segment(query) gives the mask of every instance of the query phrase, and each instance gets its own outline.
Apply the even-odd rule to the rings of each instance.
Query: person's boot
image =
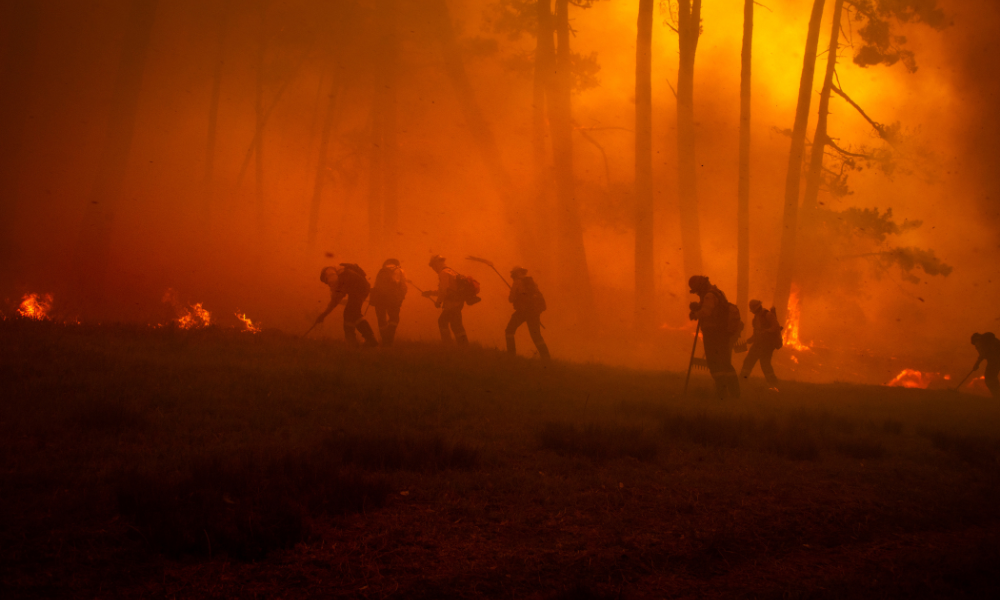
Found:
[[[354,325],[345,323],[344,328],[345,335],[345,339],[348,345],[355,348],[359,346],[359,343],[356,334],[356,329]]]
[[[550,354],[548,348],[546,344],[542,343],[537,345],[537,348],[541,359],[546,361],[550,361]]]
[[[363,339],[364,337],[366,347],[378,347],[378,342],[370,325],[367,321],[361,320],[357,325],[357,329],[361,332]]]
[[[729,392],[732,397],[737,399],[740,398],[741,394],[739,378],[736,374],[737,373],[733,373],[727,377]]]
[[[516,342],[514,336],[509,335],[506,337],[507,351],[511,356],[516,355]]]
[[[396,327],[395,325],[386,325],[385,331],[382,335],[382,346],[389,346],[393,344]]]

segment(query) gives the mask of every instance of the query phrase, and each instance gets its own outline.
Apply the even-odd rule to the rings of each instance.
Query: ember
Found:
[[[48,313],[51,309],[53,300],[52,294],[46,294],[41,296],[33,293],[24,296],[18,310],[18,314],[23,317],[36,320],[45,320],[49,319]]]
[[[793,283],[790,294],[787,311],[787,317],[782,336],[784,345],[799,351],[809,351],[811,345],[805,345],[800,340],[800,315],[799,296],[797,287]]]
[[[903,369],[898,375],[885,385],[892,387],[900,387],[925,389],[936,379],[941,378],[941,373],[926,373],[911,369]]]
[[[256,334],[262,330],[259,326],[255,326],[245,313],[241,313],[238,309],[235,315],[244,325],[244,331]]]

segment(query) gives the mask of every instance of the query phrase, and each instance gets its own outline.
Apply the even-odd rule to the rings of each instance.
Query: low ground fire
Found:
[[[37,320],[47,320],[52,307],[53,297],[50,293],[41,295],[34,293],[24,294],[17,312],[21,317]]]

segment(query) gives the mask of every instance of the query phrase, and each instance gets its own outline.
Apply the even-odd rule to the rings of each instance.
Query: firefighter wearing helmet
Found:
[[[764,309],[761,300],[750,300],[749,309],[754,316],[752,321],[753,333],[747,340],[750,347],[741,369],[741,376],[745,379],[749,377],[755,365],[759,361],[761,369],[769,385],[773,388],[777,388],[778,380],[774,372],[771,362],[773,352],[782,347],[781,328],[773,308],[770,310]]]
[[[392,258],[385,260],[382,267],[376,276],[370,297],[370,305],[374,307],[382,344],[384,346],[392,345],[399,322],[401,305],[407,293],[407,282],[405,274],[401,268],[399,260]]]
[[[527,270],[520,267],[514,267],[511,271],[512,283],[508,299],[513,304],[515,312],[511,317],[505,332],[508,352],[512,355],[516,355],[515,333],[521,325],[526,323],[531,337],[538,351],[540,357],[544,360],[550,360],[548,348],[541,334],[540,314],[546,309],[545,300],[534,281],[532,277],[527,276]]]
[[[359,346],[356,331],[360,332],[365,341],[365,346],[372,347],[379,345],[371,328],[363,317],[361,309],[362,304],[369,294],[370,286],[364,272],[358,265],[350,263],[342,263],[338,266],[325,267],[321,272],[320,280],[330,288],[331,299],[326,309],[317,317],[315,324],[322,323],[327,315],[333,311],[346,296],[347,300],[343,314],[343,326],[347,343],[352,346]]]
[[[727,394],[739,399],[740,393],[739,379],[731,361],[733,346],[740,331],[733,332],[734,327],[730,323],[731,318],[728,301],[724,293],[715,286],[711,284],[708,277],[697,275],[689,279],[690,293],[699,295],[699,302],[691,304],[690,319],[699,321],[709,370],[715,382],[716,390],[720,399],[724,399]]]
[[[428,264],[439,276],[438,290],[426,290],[423,295],[427,297],[436,297],[435,306],[443,309],[438,321],[442,342],[449,345],[452,341],[451,332],[454,332],[455,340],[459,346],[468,346],[468,338],[462,320],[462,310],[466,301],[459,284],[459,274],[446,265],[445,257],[438,255],[433,255]]]

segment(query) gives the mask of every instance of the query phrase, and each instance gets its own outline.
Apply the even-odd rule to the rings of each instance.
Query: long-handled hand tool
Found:
[[[686,394],[692,369],[695,359],[695,353],[697,346],[700,329],[700,321],[696,327],[696,330],[690,358],[682,396]]]
[[[316,326],[320,324],[320,320],[313,323],[313,324],[302,336],[303,338],[307,336]]]
[[[434,299],[429,296],[411,280],[407,279],[406,281],[411,285],[419,292],[421,293],[422,297],[426,298],[433,303],[435,303]]]
[[[496,268],[493,262],[489,260],[483,258],[472,256],[467,256],[466,259],[478,262],[485,264],[495,271],[502,281],[506,284],[508,288],[511,288],[511,285]]]
[[[970,371],[951,391],[958,391],[970,376],[978,370],[978,366]]]

